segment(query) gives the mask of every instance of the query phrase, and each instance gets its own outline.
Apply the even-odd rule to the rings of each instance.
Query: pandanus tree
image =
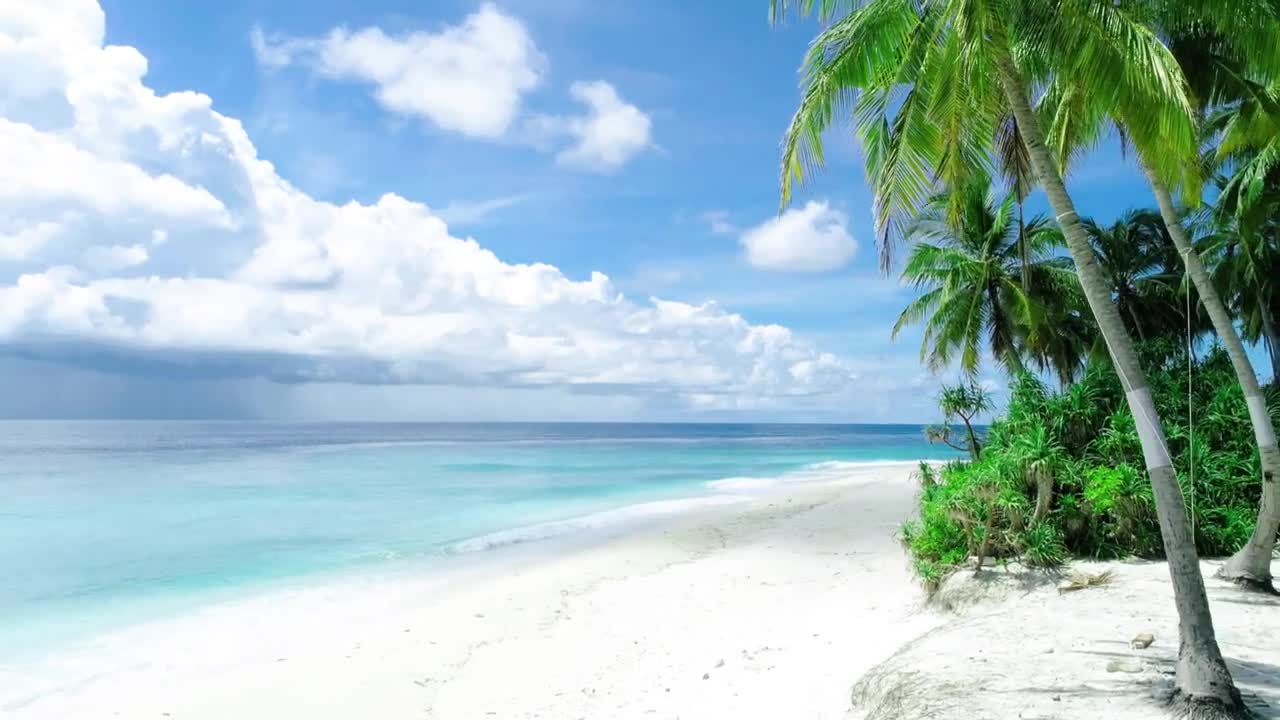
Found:
[[[943,387],[938,399],[944,418],[942,424],[926,427],[926,436],[930,442],[941,442],[955,449],[967,452],[974,461],[981,457],[982,441],[974,425],[977,416],[992,410],[994,406],[991,395],[984,387],[970,380],[953,385]],[[965,430],[964,438],[957,440],[953,438],[953,429],[957,418],[962,422]]]
[[[1144,22],[1168,45],[1164,54],[1152,49],[1172,92],[1117,96],[1093,91],[1089,76],[1059,74],[1055,77],[1041,102],[1060,161],[1093,142],[1112,126],[1131,145],[1159,206],[1160,215],[1215,332],[1229,355],[1247,403],[1262,466],[1262,488],[1258,519],[1251,540],[1224,564],[1219,574],[1248,587],[1274,592],[1270,566],[1280,520],[1280,451],[1260,383],[1235,324],[1191,238],[1174,199],[1179,188],[1186,204],[1199,205],[1203,171],[1199,158],[1199,132],[1188,132],[1187,120],[1201,119],[1210,108],[1223,103],[1258,98],[1263,87],[1257,83],[1280,75],[1280,55],[1275,38],[1280,37],[1280,12],[1271,0],[1248,5],[1200,0],[1155,0],[1136,6]],[[1190,115],[1184,97],[1192,102]]]
[[[1043,338],[1055,333],[1063,292],[1069,295],[1077,284],[1069,259],[1059,256],[1060,234],[1039,217],[1027,223],[1020,217],[1018,192],[1012,191],[999,199],[988,178],[980,177],[968,184],[936,195],[903,232],[912,245],[901,278],[922,293],[904,309],[893,328],[895,338],[907,325],[924,324],[921,357],[935,373],[955,363],[969,376],[976,376],[984,349],[1012,374],[1024,369],[1026,356],[1042,367],[1052,367],[1060,376],[1074,374],[1083,347],[1072,353],[1056,354],[1041,350],[1050,345]],[[956,214],[947,211],[950,206],[959,206]]]
[[[863,141],[869,180],[876,195],[877,233],[883,266],[891,259],[899,220],[918,211],[939,183],[954,188],[989,170],[991,138],[999,118],[1013,114],[1039,185],[1045,192],[1075,264],[1085,298],[1109,351],[1135,421],[1153,491],[1179,617],[1180,644],[1176,675],[1179,704],[1198,717],[1244,718],[1248,715],[1219,649],[1185,506],[1157,411],[1133,343],[1120,316],[1032,104],[1031,88],[1059,75],[1087,79],[1085,86],[1111,104],[1139,107],[1156,95],[1173,95],[1187,115],[1185,132],[1193,135],[1192,108],[1174,61],[1160,41],[1121,4],[1106,0],[772,0],[774,18],[795,4],[831,22],[811,44],[804,64],[802,101],[783,140],[782,195],[788,201],[792,185],[822,161],[822,136],[837,116],[850,111]],[[1135,118],[1144,132],[1157,132],[1143,123],[1168,120]]]

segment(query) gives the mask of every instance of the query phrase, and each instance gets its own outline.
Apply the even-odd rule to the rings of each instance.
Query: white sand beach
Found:
[[[519,553],[462,577],[385,580],[291,592],[199,611],[186,617],[132,630],[42,668],[0,679],[0,709],[11,718],[337,719],[606,718],[1033,718],[1162,717],[1152,696],[1176,647],[1172,607],[1160,565],[1121,565],[1111,586],[1060,596],[1052,585],[996,581],[988,598],[956,614],[928,607],[895,537],[899,523],[911,513],[915,488],[909,465],[852,470],[841,480],[784,487],[769,495],[712,507],[618,538],[552,556]],[[1280,663],[1280,620],[1267,602],[1215,584],[1214,609],[1225,651],[1235,662],[1242,688],[1267,695],[1272,663]],[[1126,648],[1135,632],[1153,632],[1157,642],[1146,652]],[[870,672],[858,690],[864,705],[851,708],[850,687]],[[1123,671],[1107,672],[1109,661],[1129,662]]]

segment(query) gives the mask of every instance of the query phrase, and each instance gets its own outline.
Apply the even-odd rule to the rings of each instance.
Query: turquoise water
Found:
[[[96,632],[315,574],[356,569],[426,568],[506,545],[603,528],[681,505],[667,501],[704,498],[804,477],[832,462],[866,462],[951,457],[950,450],[926,444],[919,426],[544,424],[274,424],[179,422],[0,422],[0,569],[0,654],[49,647]]]

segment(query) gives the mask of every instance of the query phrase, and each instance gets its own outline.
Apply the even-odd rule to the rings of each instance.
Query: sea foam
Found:
[[[747,498],[724,495],[647,502],[562,520],[541,523],[494,532],[463,540],[450,546],[450,551],[456,553],[481,552],[525,543],[552,539],[583,532],[624,529],[644,522],[678,515],[699,509],[743,502]]]
[[[884,467],[916,466],[919,461],[885,460],[887,461],[827,461],[812,463],[798,470],[774,476],[751,477],[737,476],[708,481],[704,483],[704,487],[721,492],[744,492],[765,490],[786,484],[809,482],[816,482],[849,479],[857,473]]]

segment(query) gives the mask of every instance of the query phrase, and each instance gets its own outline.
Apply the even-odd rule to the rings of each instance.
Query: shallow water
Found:
[[[853,463],[952,457],[949,449],[927,445],[918,426],[587,424],[288,424],[178,422],[0,422],[0,563],[7,580],[0,584],[0,658],[41,652],[117,627],[185,611],[193,605],[241,595],[319,574],[355,570],[426,569],[495,548],[604,529],[677,512],[783,482],[822,479]]]

